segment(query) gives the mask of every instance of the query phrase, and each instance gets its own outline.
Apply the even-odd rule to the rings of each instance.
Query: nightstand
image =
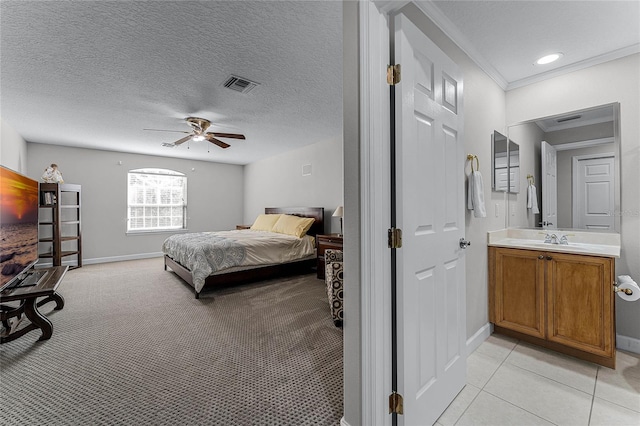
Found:
[[[328,234],[324,235],[316,235],[317,266],[317,278],[324,280],[325,276],[325,266],[324,253],[326,249],[343,250],[343,236],[339,234]]]
[[[250,229],[251,225],[236,225],[236,230],[243,230]]]

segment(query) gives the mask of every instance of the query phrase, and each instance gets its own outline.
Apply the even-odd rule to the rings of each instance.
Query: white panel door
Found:
[[[542,140],[541,148],[542,188],[542,223],[543,227],[551,229],[557,229],[557,151],[553,146]]]
[[[574,184],[573,195],[575,199],[573,213],[573,228],[614,230],[614,157],[608,157],[584,159],[574,158],[573,175]]]
[[[432,425],[466,384],[466,303],[464,250],[460,248],[460,239],[465,237],[463,117],[462,112],[462,78],[457,66],[402,14],[395,17],[395,62],[401,65],[402,80],[395,88],[396,112],[396,193],[397,227],[403,229],[403,247],[397,250],[398,344],[398,391],[404,397],[404,415],[398,417],[401,425]]]

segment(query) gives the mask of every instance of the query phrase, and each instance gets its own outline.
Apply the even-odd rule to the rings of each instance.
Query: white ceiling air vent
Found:
[[[223,83],[223,86],[232,90],[240,92],[246,94],[259,85],[260,84],[241,77],[232,75]]]

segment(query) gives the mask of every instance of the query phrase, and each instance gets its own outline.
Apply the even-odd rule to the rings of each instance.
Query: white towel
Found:
[[[468,182],[468,199],[467,201],[469,210],[473,210],[475,217],[479,218],[486,217],[486,212],[484,200],[484,189],[482,176],[479,171],[473,171],[469,177]]]
[[[539,211],[537,197],[537,192],[536,187],[532,184],[528,186],[527,191],[527,208],[531,210],[531,213],[535,214],[539,214],[540,212]]]

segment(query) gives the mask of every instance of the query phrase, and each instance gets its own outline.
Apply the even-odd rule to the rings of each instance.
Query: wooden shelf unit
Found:
[[[81,209],[81,185],[73,184],[40,183],[39,243],[41,243],[39,258],[52,259],[53,266],[61,266],[64,257],[76,256],[76,265],[70,265],[70,269],[82,267]],[[42,251],[43,244],[48,250]]]

